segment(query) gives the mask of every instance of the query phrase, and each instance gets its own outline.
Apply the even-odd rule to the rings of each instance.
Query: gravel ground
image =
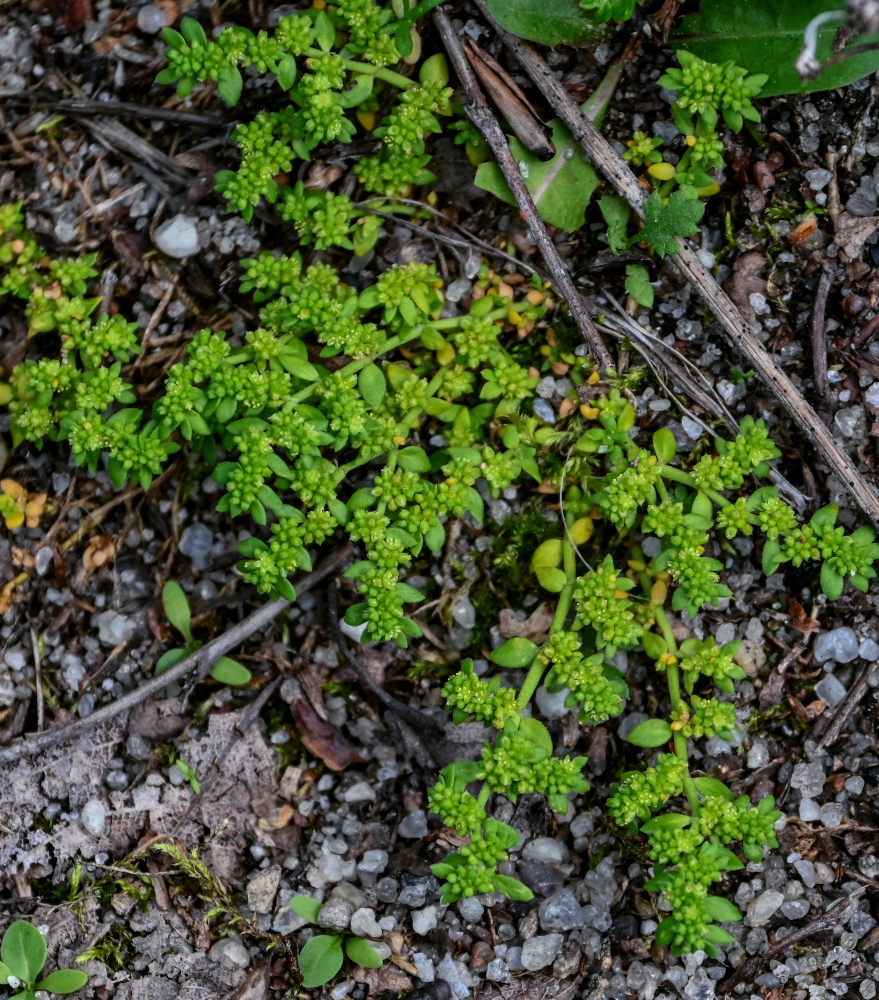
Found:
[[[737,687],[737,741],[711,740],[694,758],[704,771],[721,774],[738,794],[775,795],[783,811],[778,848],[722,887],[746,915],[728,947],[679,959],[648,943],[663,913],[644,889],[643,848],[609,827],[600,804],[628,752],[621,738],[647,716],[648,678],[643,665],[630,665],[633,698],[625,716],[583,733],[557,697],[541,690],[537,704],[558,742],[587,747],[592,795],[575,798],[564,817],[531,797],[494,809],[523,835],[510,870],[536,893],[530,904],[485,896],[444,907],[430,865],[445,853],[437,819],[426,812],[427,774],[402,744],[395,717],[364,691],[331,638],[325,592],[306,593],[269,633],[251,638],[244,656],[259,689],[280,671],[288,679],[255,718],[245,697],[228,689],[175,687],[119,723],[104,724],[78,743],[10,767],[0,794],[0,866],[5,884],[1,924],[22,914],[49,928],[50,952],[61,966],[91,948],[85,997],[146,998],[292,995],[292,958],[314,931],[287,904],[297,892],[324,899],[323,927],[372,938],[387,961],[381,970],[358,970],[312,996],[558,997],[712,1000],[752,955],[768,957],[732,988],[732,996],[783,998],[875,997],[879,978],[876,713],[879,649],[876,594],[848,596],[829,607],[789,576],[762,577],[749,539],[727,561],[728,606],[683,622],[696,637],[741,638],[748,679]],[[157,617],[158,581],[171,574],[186,587],[201,627],[213,635],[248,612],[256,597],[231,578],[238,534],[214,511],[217,483],[193,468],[185,482],[162,482],[148,494],[119,494],[102,471],[86,477],[60,448],[8,450],[8,418],[0,414],[0,468],[48,495],[56,514],[0,537],[0,585],[27,572],[0,626],[0,744],[34,727],[34,689],[48,676],[55,720],[89,716],[148,678],[169,632]],[[835,272],[825,319],[832,356],[825,413],[869,480],[875,482],[879,373],[879,338],[851,344],[876,314],[875,240],[879,153],[875,82],[865,81],[847,91],[762,104],[767,146],[743,143],[730,151],[727,188],[710,210],[700,249],[780,363],[810,399],[815,391],[807,339],[818,273],[826,260]],[[131,122],[187,176],[186,182],[99,142],[85,119],[69,117],[47,130],[52,110],[11,98],[1,112],[0,202],[26,197],[29,225],[53,255],[101,251],[101,265],[146,335],[153,358],[168,358],[201,325],[244,330],[246,305],[233,296],[238,261],[284,238],[270,223],[244,224],[209,194],[211,171],[231,157],[227,137],[209,129],[182,135],[165,121]],[[162,54],[160,14],[178,5],[96,2],[55,11],[47,4],[0,10],[0,87],[5,95],[77,96],[158,104],[167,97],[151,85]],[[766,392],[744,376],[686,287],[657,271],[657,308],[640,319],[701,370],[733,413],[762,415],[785,453],[785,474],[817,503],[848,502]],[[458,537],[459,587],[446,620],[437,615],[430,626],[450,650],[468,650],[480,623],[466,584],[480,578],[486,536],[466,520]],[[660,135],[669,115],[649,84],[660,72],[649,54],[622,89],[606,128],[617,141],[648,124]],[[412,705],[444,720],[436,677],[409,682],[400,654],[373,647],[364,651],[368,670]],[[647,383],[636,396],[640,427],[671,426],[683,451],[694,448],[704,431],[659,384]],[[469,193],[470,229],[504,234],[537,263],[519,222]],[[598,301],[594,232],[590,227],[561,246]],[[607,44],[582,66],[569,51],[558,56],[559,69],[584,86],[613,52]],[[539,384],[533,412],[552,420],[571,386],[559,377]],[[160,832],[204,860],[208,875],[156,851],[140,854]],[[0,356],[8,369],[24,351],[20,320],[0,317]],[[487,506],[499,526],[529,498],[512,490]],[[765,698],[781,656],[803,640],[774,702]],[[794,240],[804,202],[823,212],[813,236]],[[59,545],[105,504],[105,517],[77,545]],[[825,746],[821,740],[840,705],[849,715],[842,737]],[[412,235],[401,226],[378,252],[390,261]],[[722,211],[734,211],[736,247],[725,241]],[[846,706],[846,694],[860,678],[867,681],[858,705]],[[220,108],[195,94],[187,106],[210,115]],[[446,567],[427,563],[422,572],[443,584]],[[221,909],[209,932],[201,918],[211,906]],[[70,886],[78,859],[84,864],[81,887]],[[536,608],[537,595],[514,613],[522,619]],[[802,604],[798,622],[786,596]]]

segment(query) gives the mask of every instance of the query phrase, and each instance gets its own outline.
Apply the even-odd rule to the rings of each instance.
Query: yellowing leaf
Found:
[[[576,520],[570,528],[570,536],[572,541],[576,544],[583,544],[590,538],[593,533],[594,527],[593,520],[589,517],[583,517]]]

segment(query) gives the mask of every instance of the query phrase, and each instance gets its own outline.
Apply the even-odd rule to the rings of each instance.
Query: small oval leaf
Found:
[[[650,719],[636,726],[626,737],[627,741],[636,746],[647,748],[653,748],[661,746],[672,738],[672,731],[668,723],[663,720],[655,719]]]

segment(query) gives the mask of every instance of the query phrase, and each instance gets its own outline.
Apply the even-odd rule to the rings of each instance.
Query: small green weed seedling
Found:
[[[28,921],[17,920],[7,929],[0,945],[0,983],[18,991],[9,1000],[36,1000],[36,990],[59,994],[71,994],[82,988],[87,982],[87,975],[79,970],[69,969],[57,970],[44,978],[39,978],[47,959],[47,947],[45,939],[39,930]]]
[[[383,960],[375,948],[367,941],[352,934],[340,933],[318,934],[309,940],[299,954],[300,971],[303,977],[302,985],[308,988],[320,987],[330,981],[341,969],[345,956],[356,965],[368,968],[380,968]],[[291,898],[290,905],[300,916],[311,923],[317,923],[322,904],[314,898],[302,895]]]
[[[204,643],[193,638],[191,627],[191,611],[184,591],[176,581],[167,581],[162,592],[163,603],[169,622],[183,635],[186,645],[166,651],[156,664],[155,675],[160,675],[201,647]],[[236,686],[246,685],[250,682],[252,674],[246,667],[229,657],[223,656],[217,661],[211,672],[211,677],[221,683]],[[182,763],[178,761],[178,766],[183,768]],[[190,775],[183,774],[190,781]]]

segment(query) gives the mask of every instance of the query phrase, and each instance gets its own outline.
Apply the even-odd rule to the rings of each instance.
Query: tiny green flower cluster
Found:
[[[653,815],[670,799],[682,794],[687,764],[674,754],[663,754],[657,759],[656,764],[641,771],[632,771],[624,773],[619,784],[607,801],[607,807],[610,815],[619,826],[627,826],[638,818],[644,819]]]
[[[587,657],[583,655],[579,634],[573,631],[559,630],[550,634],[539,655],[540,659],[550,667],[543,681],[551,692],[567,688],[570,692],[565,703],[566,707],[579,706],[579,718],[581,723],[595,725],[619,713],[623,706],[620,685],[607,675],[605,667],[605,653],[597,653]]]
[[[768,74],[749,74],[731,61],[721,64],[710,63],[682,49],[677,52],[680,68],[670,68],[659,80],[659,85],[677,93],[677,103],[687,114],[699,114],[711,109],[722,113],[727,124],[734,132],[740,131],[744,120],[760,122],[760,115],[750,102],[760,91],[768,79]]]
[[[617,648],[631,648],[637,644],[644,630],[643,626],[638,620],[628,593],[635,585],[634,581],[619,575],[613,564],[612,557],[607,556],[599,568],[580,577],[574,587],[574,597],[577,607],[576,627],[587,625],[594,629],[596,634],[596,648],[605,651],[605,655],[612,656]]]
[[[476,676],[473,670],[473,661],[468,659],[463,662],[459,671],[450,678],[442,690],[442,694],[449,708],[453,709],[453,719],[457,724],[470,716],[474,716],[481,721],[502,730],[507,720],[518,714],[516,703],[516,693],[513,688],[501,687],[500,678],[496,677],[487,682]]]

